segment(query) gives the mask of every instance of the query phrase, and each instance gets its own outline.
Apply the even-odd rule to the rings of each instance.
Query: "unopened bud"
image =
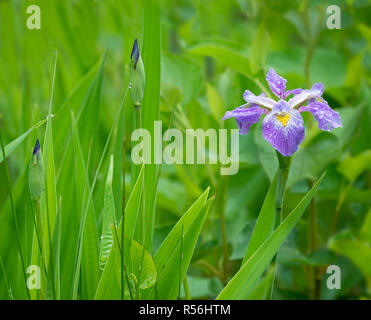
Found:
[[[143,98],[145,85],[145,74],[143,62],[140,55],[137,38],[135,39],[131,55],[130,69],[129,78],[129,86],[132,102],[134,106],[140,106]]]
[[[29,186],[31,198],[38,201],[41,197],[43,189],[44,176],[43,169],[43,164],[40,146],[39,140],[37,140],[34,148],[32,156],[30,161],[28,174]]]

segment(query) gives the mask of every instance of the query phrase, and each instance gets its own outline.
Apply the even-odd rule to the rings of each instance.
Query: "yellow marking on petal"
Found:
[[[316,99],[320,102],[324,101],[319,97],[316,97]]]
[[[290,118],[290,114],[286,113],[287,114],[279,115],[278,113],[277,118],[277,120],[281,122],[284,127],[286,127],[287,123],[288,122]]]

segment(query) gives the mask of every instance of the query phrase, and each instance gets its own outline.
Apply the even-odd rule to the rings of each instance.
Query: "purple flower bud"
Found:
[[[37,155],[35,154],[39,153],[40,149],[40,144],[38,138],[37,140],[33,151],[33,155]]]
[[[129,85],[130,93],[133,105],[137,106],[141,105],[144,93],[145,81],[145,76],[144,65],[141,57],[139,52],[138,41],[139,40],[135,39],[131,55],[130,67],[129,78]]]
[[[135,70],[136,68],[136,67],[139,57],[140,53],[139,55],[139,50],[138,43],[137,39],[135,39],[134,44],[132,49],[131,58],[134,68]]]

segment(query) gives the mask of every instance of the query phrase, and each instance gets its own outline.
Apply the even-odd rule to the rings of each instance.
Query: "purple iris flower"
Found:
[[[243,98],[247,103],[231,111],[227,111],[223,118],[223,120],[233,117],[236,119],[240,134],[247,134],[251,126],[260,120],[262,115],[266,115],[263,120],[263,124],[262,131],[264,139],[270,143],[278,152],[285,156],[291,156],[298,148],[299,144],[303,141],[305,134],[304,122],[300,112],[310,111],[318,122],[318,128],[322,130],[329,131],[335,128],[342,127],[342,122],[339,113],[331,109],[327,102],[322,97],[324,89],[323,83],[315,83],[311,89],[296,89],[286,91],[286,84],[287,80],[277,74],[272,67],[268,72],[266,79],[272,91],[279,99],[278,101],[266,97],[264,93],[257,96],[248,90],[245,91]],[[287,100],[290,95],[294,96]]]

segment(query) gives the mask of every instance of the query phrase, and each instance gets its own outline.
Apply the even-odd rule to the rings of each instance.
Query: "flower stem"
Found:
[[[223,258],[222,269],[223,271],[223,281],[225,285],[226,285],[228,281],[229,267],[229,252],[227,234],[227,228],[225,216],[225,202],[226,194],[227,176],[223,176],[223,179],[221,180],[220,195],[220,203],[218,207],[220,211],[220,216],[221,230],[222,236]]]
[[[141,105],[139,104],[135,105],[134,106],[134,129],[136,130],[141,128],[142,127],[141,120]],[[133,164],[132,175],[132,187],[134,186],[138,177],[140,169],[140,166],[138,165]]]
[[[277,156],[279,165],[277,177],[277,182],[275,202],[275,229],[281,224],[283,216],[282,213],[285,192],[291,161],[291,157],[287,157],[283,156],[278,152],[276,151]],[[271,286],[269,287],[269,291],[267,295],[268,299],[272,299],[273,297],[274,286],[277,263],[278,251],[272,262],[273,274]]]
[[[186,275],[183,282],[183,283],[185,294],[185,300],[191,300],[191,297],[189,285],[188,280]]]

